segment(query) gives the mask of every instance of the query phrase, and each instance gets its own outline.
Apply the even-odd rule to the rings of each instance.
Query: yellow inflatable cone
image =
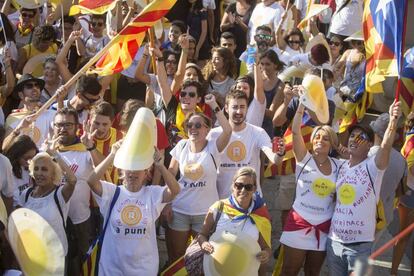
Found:
[[[65,260],[64,250],[60,240],[53,228],[39,214],[29,209],[21,208],[13,211],[9,218],[8,229],[8,233],[10,244],[24,274],[28,276],[55,275],[64,275],[64,258]]]
[[[307,21],[314,16],[319,14],[326,9],[329,8],[329,5],[317,4],[311,4],[308,12],[304,19],[296,26],[300,29],[304,28],[307,24]]]
[[[115,167],[125,170],[144,170],[149,168],[153,163],[154,148],[157,140],[156,123],[154,113],[149,109],[142,106],[137,112],[120,148],[115,155],[114,164]]]
[[[7,230],[7,211],[4,203],[1,197],[0,198],[0,221],[4,226]]]
[[[329,119],[329,108],[325,90],[323,82],[321,78],[317,76],[308,74],[304,78],[302,82],[302,86],[304,87],[306,91],[300,98],[300,102],[307,108],[315,113],[319,121],[323,124],[328,123]]]

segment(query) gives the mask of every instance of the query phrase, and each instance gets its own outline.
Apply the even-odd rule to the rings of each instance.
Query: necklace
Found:
[[[52,190],[56,189],[55,188],[54,186],[53,189],[50,189],[45,192],[41,193],[43,194],[37,195],[37,190],[36,193],[35,197],[37,198],[41,198],[47,195],[52,192]]]
[[[318,161],[314,158],[316,164],[320,167],[322,167],[326,162],[327,164],[328,159],[329,161],[329,156],[326,160],[320,163],[318,163]]]

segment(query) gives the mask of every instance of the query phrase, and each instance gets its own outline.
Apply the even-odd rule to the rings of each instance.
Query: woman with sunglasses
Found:
[[[194,237],[200,232],[204,219],[209,207],[219,199],[217,189],[217,167],[220,166],[220,159],[219,154],[226,148],[232,132],[230,125],[223,112],[219,107],[213,95],[210,94],[205,96],[205,102],[214,110],[218,121],[223,130],[217,140],[207,140],[207,136],[212,126],[211,120],[205,115],[197,112],[189,114],[184,122],[184,126],[188,139],[183,139],[174,147],[170,153],[172,157],[169,169],[175,176],[179,170],[180,174],[179,183],[181,187],[181,192],[172,203],[172,218],[169,222],[169,229],[167,233],[168,239],[173,241],[171,251],[170,261],[174,261],[184,255],[188,239],[191,235]]]
[[[304,52],[302,48],[305,42],[305,40],[302,32],[297,28],[290,29],[284,32],[283,29],[284,23],[288,16],[288,14],[286,11],[282,14],[282,18],[275,33],[276,35],[276,43],[277,47],[281,50],[280,54],[280,58],[285,64],[289,64],[290,58],[297,54],[301,54]]]
[[[270,241],[271,230],[270,217],[268,210],[263,200],[257,192],[256,173],[254,169],[250,167],[245,167],[238,170],[233,178],[231,187],[232,193],[229,198],[214,203],[209,209],[204,221],[201,231],[198,236],[198,241],[205,254],[210,254],[214,252],[215,248],[208,240],[215,223],[215,219],[220,208],[221,202],[223,202],[222,213],[217,223],[215,232],[219,233],[225,231],[229,232],[235,235],[242,232],[250,236],[259,243],[261,250],[255,257],[262,263],[259,270],[259,275],[265,275],[265,265],[271,257]]]
[[[284,246],[285,253],[282,271],[282,275],[298,275],[300,269],[304,266],[305,275],[319,275],[323,263],[326,255],[326,243],[330,227],[330,223],[334,209],[335,183],[339,161],[329,157],[329,153],[338,146],[338,138],[332,128],[326,125],[315,127],[311,135],[312,151],[307,150],[301,131],[302,118],[306,112],[304,106],[300,103],[292,123],[293,147],[293,151],[296,161],[296,197],[291,210],[286,220],[280,241]]]
[[[343,76],[340,74],[338,66],[339,66],[342,55],[345,52],[346,48],[343,40],[341,36],[333,34],[329,38],[328,42],[332,56],[332,60],[331,65],[333,68],[334,78],[335,86],[338,88]]]
[[[203,74],[207,82],[208,87],[207,90],[208,93],[216,92],[224,98],[234,83],[234,80],[237,74],[236,60],[233,53],[229,49],[221,47],[216,47],[212,49],[212,56],[211,58],[203,69]]]

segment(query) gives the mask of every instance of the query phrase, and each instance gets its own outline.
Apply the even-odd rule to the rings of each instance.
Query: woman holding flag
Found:
[[[198,241],[202,250],[207,254],[214,253],[214,246],[208,241],[208,237],[214,227],[216,217],[220,209],[221,202],[223,202],[222,213],[217,223],[215,232],[219,233],[225,231],[229,232],[236,235],[241,232],[245,233],[257,241],[262,251],[255,256],[262,264],[267,263],[271,255],[271,231],[270,216],[267,208],[263,200],[257,192],[256,173],[254,169],[250,167],[245,167],[238,170],[233,178],[232,185],[232,193],[230,197],[224,200],[218,201],[211,206],[207,214],[201,231],[198,237]],[[259,271],[265,273],[262,270],[265,266],[261,265]]]
[[[291,210],[286,220],[280,242],[284,245],[285,255],[282,270],[282,275],[297,275],[304,264],[304,270],[306,275],[319,275],[326,253],[326,242],[334,209],[335,184],[339,160],[329,157],[329,153],[338,146],[338,139],[336,134],[331,127],[325,125],[315,127],[311,135],[312,153],[307,150],[301,131],[301,124],[305,109],[304,105],[300,104],[293,120],[292,126],[293,142],[293,151],[296,161],[297,166],[296,173],[296,197]]]

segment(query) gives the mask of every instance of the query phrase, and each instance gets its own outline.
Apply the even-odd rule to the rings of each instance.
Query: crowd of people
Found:
[[[143,9],[133,1],[116,0],[115,7],[104,14],[65,15],[51,3],[15,7],[11,0],[5,0],[1,11],[0,46],[0,189],[8,214],[20,207],[32,209],[45,219],[57,234],[65,252],[65,275],[79,275],[86,255],[95,238],[104,230],[105,236],[98,263],[100,275],[155,275],[184,256],[190,241],[195,238],[204,254],[212,254],[215,248],[208,238],[215,232],[245,233],[257,242],[261,251],[255,256],[260,264],[258,274],[265,275],[274,250],[283,258],[280,275],[298,275],[303,268],[305,275],[319,275],[326,259],[330,275],[351,275],[358,261],[366,261],[374,246],[393,219],[394,209],[398,207],[401,230],[414,222],[414,193],[408,187],[413,187],[414,163],[407,159],[413,149],[411,140],[414,129],[414,112],[403,119],[401,102],[383,99],[385,110],[372,110],[376,115],[370,124],[365,120],[344,126],[342,118],[363,100],[359,88],[365,73],[366,60],[362,27],[363,0],[320,0],[327,8],[312,17],[307,16],[309,0],[178,0],[163,21],[164,33],[153,41],[148,34],[129,67],[115,75],[82,74],[73,85],[67,85],[70,79]],[[151,109],[156,117],[156,148],[152,167],[144,170],[125,170],[114,167],[114,158],[138,110],[145,107]],[[266,210],[263,185],[265,181],[279,187],[278,197],[272,199],[281,208],[281,216],[270,219],[280,221],[283,231],[280,239],[281,249],[273,248],[267,232],[254,218],[256,210]],[[319,92],[328,103],[327,111],[311,109],[302,100],[308,94],[301,81],[307,76],[321,78],[324,87]],[[14,255],[2,228],[0,242],[0,272],[19,268],[18,258]],[[396,276],[407,242],[407,236],[396,243],[391,274]],[[168,263],[160,263],[156,237],[166,240]],[[52,98],[54,102],[49,106],[42,106]]]

